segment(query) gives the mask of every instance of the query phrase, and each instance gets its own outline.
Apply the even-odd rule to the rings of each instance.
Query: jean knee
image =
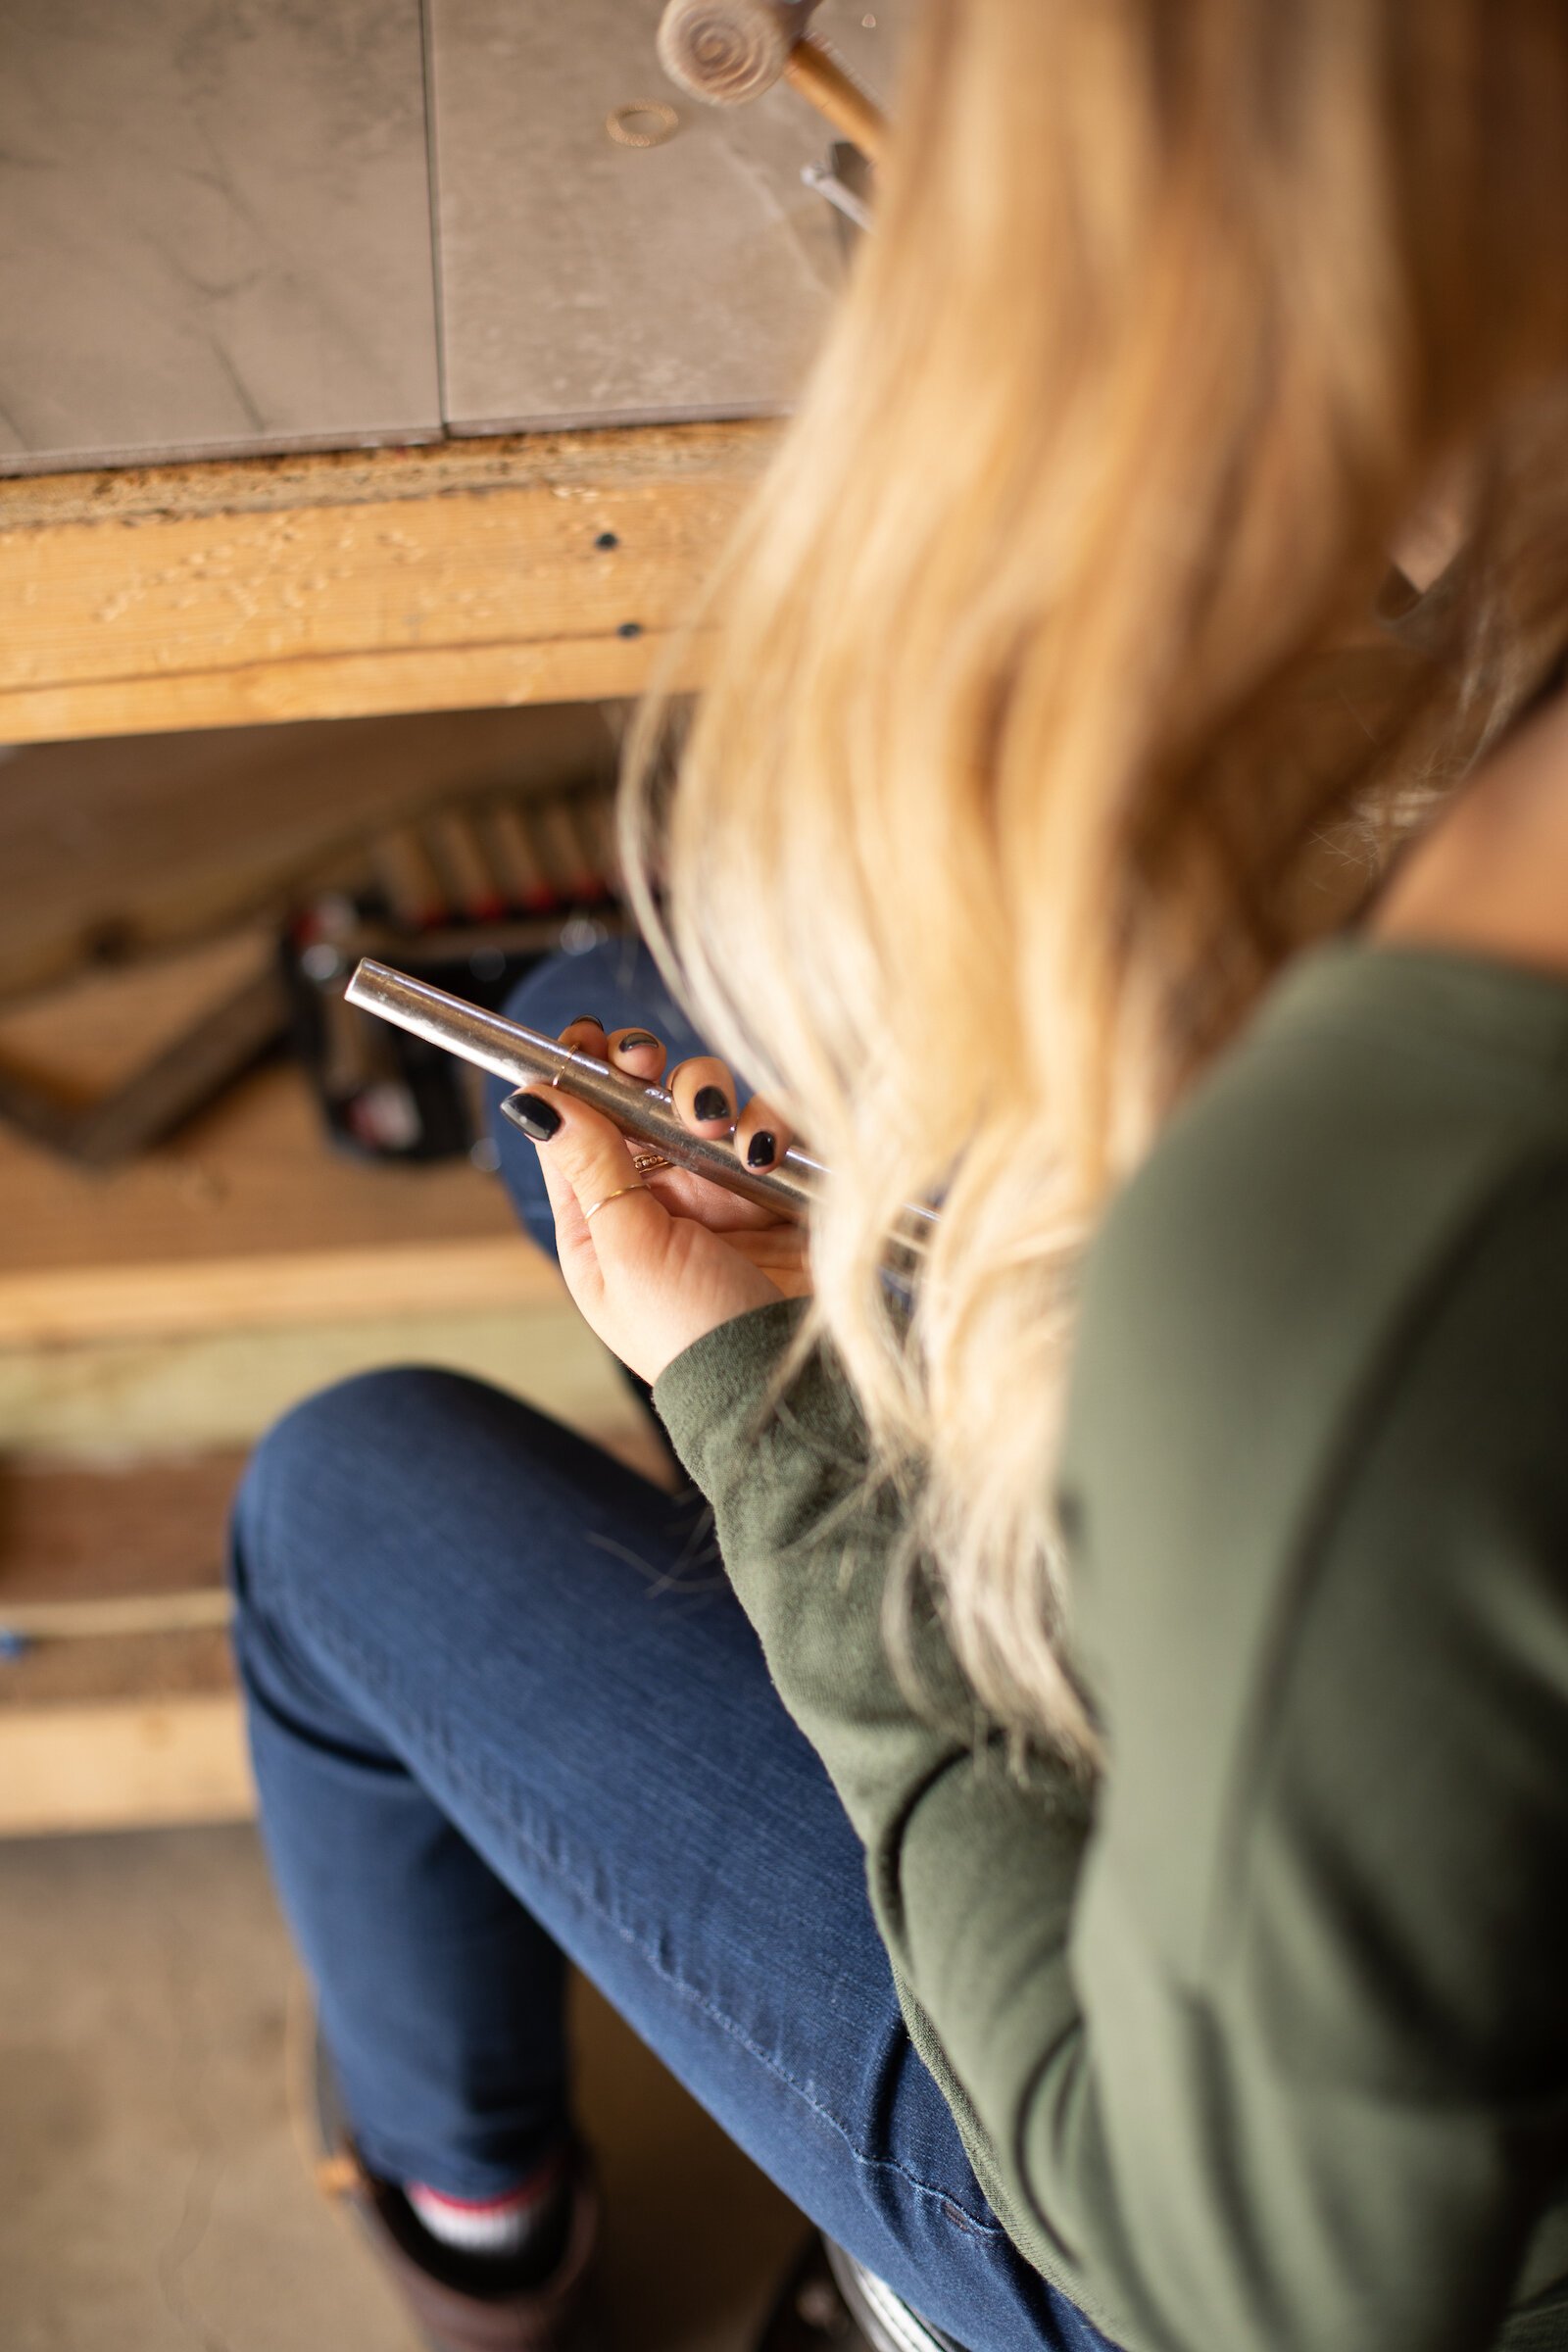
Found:
[[[541,958],[517,981],[503,1006],[507,1016],[553,1036],[579,1014],[591,1013],[612,1028],[664,1013],[678,1018],[650,953],[639,939],[627,933],[602,939],[577,952],[560,950]]]
[[[376,1563],[356,1541],[355,1491],[407,1477],[411,1432],[429,1428],[451,1392],[466,1393],[474,1386],[462,1375],[432,1367],[387,1367],[353,1376],[308,1397],[288,1410],[256,1446],[237,1491],[231,1517],[230,1576],[239,1612],[282,1616],[294,1598],[327,1583],[339,1600],[362,1566],[372,1574]]]

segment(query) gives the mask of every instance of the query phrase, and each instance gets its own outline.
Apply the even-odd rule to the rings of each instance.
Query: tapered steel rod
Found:
[[[780,1213],[804,1217],[823,1169],[799,1146],[791,1146],[774,1169],[758,1171],[744,1165],[729,1141],[698,1137],[686,1126],[667,1090],[615,1071],[600,1059],[368,957],[359,963],[344,992],[352,1004],[519,1087],[556,1085],[601,1111],[633,1139],[653,1146],[674,1164],[714,1180],[753,1202]]]

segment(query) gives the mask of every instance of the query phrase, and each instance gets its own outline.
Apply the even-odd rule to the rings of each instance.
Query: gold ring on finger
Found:
[[[669,1168],[674,1164],[670,1159],[656,1151],[633,1154],[633,1164],[639,1176],[645,1177],[651,1173]]]
[[[612,1201],[627,1194],[644,1191],[646,1188],[640,1180],[620,1187],[608,1194],[583,1212],[585,1223]]]

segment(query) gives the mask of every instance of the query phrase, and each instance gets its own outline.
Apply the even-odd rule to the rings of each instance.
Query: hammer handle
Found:
[[[784,76],[798,93],[808,100],[841,135],[859,149],[873,164],[880,162],[888,130],[887,119],[879,107],[828,52],[808,36],[800,40],[791,51],[784,69]]]

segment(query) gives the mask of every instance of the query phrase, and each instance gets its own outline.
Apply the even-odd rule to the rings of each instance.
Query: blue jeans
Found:
[[[267,1844],[364,2157],[372,2172],[474,2197],[504,2191],[560,2136],[570,2118],[562,2006],[565,1961],[575,1963],[796,2205],[970,2352],[1088,2351],[1104,2340],[1015,2253],[979,2189],[941,2093],[910,2045],[867,1898],[861,1849],[815,1753],[785,1712],[716,1553],[708,1510],[689,1489],[671,1497],[527,1405],[451,1372],[399,1368],[353,1379],[295,1409],[258,1448],[235,1509],[236,1635]],[[699,1049],[640,951],[615,942],[530,974],[513,1009],[552,1033],[580,1010],[660,1030],[679,1055]],[[534,1148],[500,1121],[504,1172],[529,1228],[550,1237]]]

